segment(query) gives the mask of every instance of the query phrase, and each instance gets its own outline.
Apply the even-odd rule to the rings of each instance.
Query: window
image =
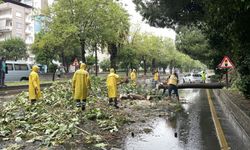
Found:
[[[17,11],[16,14],[17,17],[22,17],[22,13]]]
[[[25,64],[14,64],[15,70],[28,70],[28,66]]]
[[[201,77],[201,75],[199,74],[193,74],[193,77]]]
[[[34,6],[35,8],[39,8],[39,3],[38,2],[34,2]]]
[[[6,24],[6,26],[12,26],[12,21],[7,21]]]
[[[16,22],[16,28],[18,29],[22,29],[23,28],[23,24],[19,22]]]
[[[29,35],[28,39],[31,43],[33,40],[34,39],[30,36]]]
[[[20,33],[16,33],[16,37],[20,37],[21,39],[22,35],[21,33]]]
[[[8,71],[12,71],[13,69],[13,65],[11,64],[6,63],[8,70]]]

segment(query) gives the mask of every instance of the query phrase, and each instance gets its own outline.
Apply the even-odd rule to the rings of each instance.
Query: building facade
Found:
[[[3,41],[10,38],[14,37],[18,37],[24,40],[27,45],[29,45],[33,43],[34,42],[34,38],[33,33],[34,28],[32,24],[32,8],[31,6],[12,1],[7,1],[4,3],[0,4],[0,41]]]
[[[49,4],[48,5],[48,0],[21,0],[21,3],[25,3],[24,4],[32,6],[34,8],[32,13],[33,19],[32,23],[34,27],[34,33],[32,34],[35,34],[41,31],[43,23],[43,19],[42,10],[46,9],[47,8]]]

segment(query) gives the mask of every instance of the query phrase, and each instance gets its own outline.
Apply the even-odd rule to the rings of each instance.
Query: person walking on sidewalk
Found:
[[[35,103],[41,96],[40,83],[39,74],[38,76],[39,68],[37,65],[34,65],[32,68],[32,70],[29,76],[29,100],[30,100],[32,105],[35,104]]]
[[[72,87],[73,97],[76,102],[76,107],[81,107],[83,111],[85,110],[87,97],[88,93],[88,88],[89,90],[91,86],[90,83],[90,79],[89,74],[86,70],[86,65],[85,63],[81,63],[80,68],[74,74],[72,80]]]
[[[117,87],[119,79],[120,78],[119,75],[116,74],[113,68],[111,68],[110,71],[109,75],[107,76],[107,80],[106,82],[108,90],[109,105],[114,105],[115,109],[116,108],[120,108],[118,106],[117,96],[118,94]],[[114,104],[113,103],[114,101]]]

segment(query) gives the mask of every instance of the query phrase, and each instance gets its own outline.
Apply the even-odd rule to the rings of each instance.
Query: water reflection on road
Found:
[[[159,117],[151,120],[144,124],[136,125],[140,128],[145,128],[150,127],[153,131],[150,133],[144,133],[134,136],[128,135],[125,141],[125,150],[184,150],[201,150],[205,149],[209,150],[211,149],[215,150],[220,148],[218,143],[210,113],[206,95],[204,90],[182,90],[180,95],[183,97],[182,104],[184,111],[177,113],[169,113],[171,114],[169,118]]]

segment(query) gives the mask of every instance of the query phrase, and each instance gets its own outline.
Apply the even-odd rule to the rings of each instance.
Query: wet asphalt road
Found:
[[[205,89],[186,89],[184,90],[180,90],[180,97],[182,97],[184,102],[182,105],[184,111],[180,113],[172,114],[175,117],[165,118],[156,118],[152,120],[149,120],[150,128],[152,128],[152,133],[148,134],[144,133],[137,137],[128,136],[125,141],[125,150],[221,150],[214,125],[211,114],[207,96]],[[250,150],[242,142],[242,137],[235,131],[224,113],[221,109],[212,92],[210,92],[219,119],[227,141],[229,146],[233,150]],[[142,128],[149,127],[141,125]]]
[[[211,115],[209,106],[207,98],[206,90],[192,89],[188,89],[180,91],[180,96],[184,98],[185,103],[183,105],[184,111],[180,113],[176,113],[175,116],[169,119],[162,118],[158,118],[151,120],[152,124],[153,132],[149,134],[143,134],[137,138],[132,138],[128,136],[125,145],[125,150],[220,150],[220,146],[217,138],[215,129]]]

